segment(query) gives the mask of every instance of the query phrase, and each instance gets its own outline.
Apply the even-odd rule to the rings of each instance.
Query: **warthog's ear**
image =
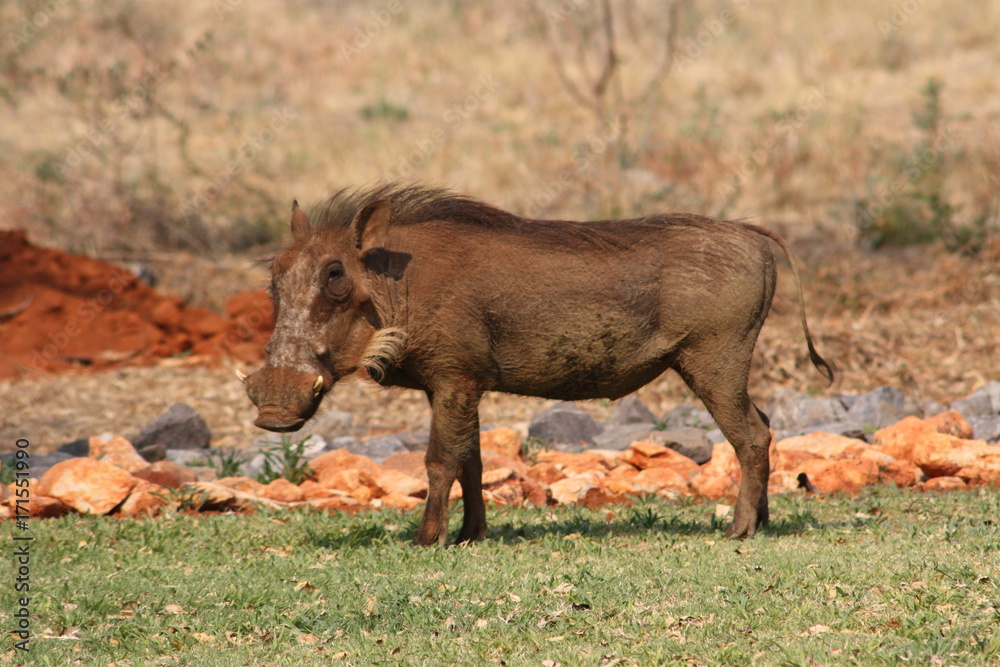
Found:
[[[291,221],[290,225],[293,237],[293,242],[303,241],[308,234],[310,224],[308,218],[300,208],[299,208],[297,201],[293,201]]]
[[[379,200],[368,204],[361,209],[355,217],[351,224],[352,235],[355,246],[362,254],[373,248],[384,247],[388,233],[390,219],[391,207],[389,200]]]

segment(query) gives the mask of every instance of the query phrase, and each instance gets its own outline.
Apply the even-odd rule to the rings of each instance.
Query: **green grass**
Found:
[[[759,537],[743,542],[724,541],[711,504],[670,505],[647,499],[632,507],[523,510],[492,509],[488,541],[467,547],[423,549],[410,546],[420,514],[384,511],[345,516],[302,511],[243,515],[187,516],[141,521],[78,517],[32,522],[32,614],[35,632],[28,664],[280,665],[344,664],[795,665],[1000,664],[1000,496],[994,491],[928,495],[877,488],[857,497],[773,498],[773,523]],[[4,629],[11,627],[11,586],[6,586],[1,607]],[[8,651],[0,662],[26,661]]]

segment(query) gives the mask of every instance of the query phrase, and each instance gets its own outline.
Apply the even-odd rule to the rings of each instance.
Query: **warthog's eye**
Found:
[[[353,292],[353,283],[347,274],[341,262],[337,261],[332,261],[326,265],[322,274],[324,282],[324,289],[328,297],[335,301],[342,301],[347,299]]]

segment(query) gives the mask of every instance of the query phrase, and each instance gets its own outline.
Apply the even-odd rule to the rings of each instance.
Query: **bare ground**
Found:
[[[829,248],[823,242],[801,242],[795,248],[802,269],[810,324],[821,353],[834,364],[839,376],[830,388],[808,363],[788,269],[782,269],[778,295],[759,341],[751,382],[751,395],[763,406],[777,386],[789,386],[808,393],[860,393],[882,385],[898,387],[917,399],[944,403],[964,396],[988,380],[1000,378],[1000,246],[974,259],[930,247],[874,253],[849,247]],[[156,366],[119,368],[103,373],[80,372],[58,376],[33,376],[0,384],[0,451],[12,451],[16,438],[29,438],[36,453],[45,453],[68,441],[110,431],[129,436],[176,402],[187,402],[209,422],[215,446],[242,448],[263,432],[252,426],[254,411],[229,363],[211,368],[189,359],[169,359]],[[421,392],[383,388],[354,379],[340,384],[326,398],[323,407],[352,411],[357,422],[372,425],[371,434],[424,427],[431,415]],[[481,404],[481,422],[493,425],[522,425],[552,401],[491,393]],[[696,400],[675,374],[670,372],[638,392],[641,398],[657,415],[680,403]],[[582,406],[599,418],[607,415],[610,401],[592,401]],[[225,283],[214,266],[206,280]]]

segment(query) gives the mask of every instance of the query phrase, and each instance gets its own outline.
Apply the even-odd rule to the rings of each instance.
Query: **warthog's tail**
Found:
[[[789,262],[795,282],[800,312],[800,320],[805,336],[811,362],[824,377],[832,384],[834,377],[833,371],[829,364],[821,357],[815,348],[811,335],[808,328],[804,300],[799,271],[791,252],[784,240],[775,232],[766,228],[746,223],[741,223],[748,229],[772,240],[780,246]]]

